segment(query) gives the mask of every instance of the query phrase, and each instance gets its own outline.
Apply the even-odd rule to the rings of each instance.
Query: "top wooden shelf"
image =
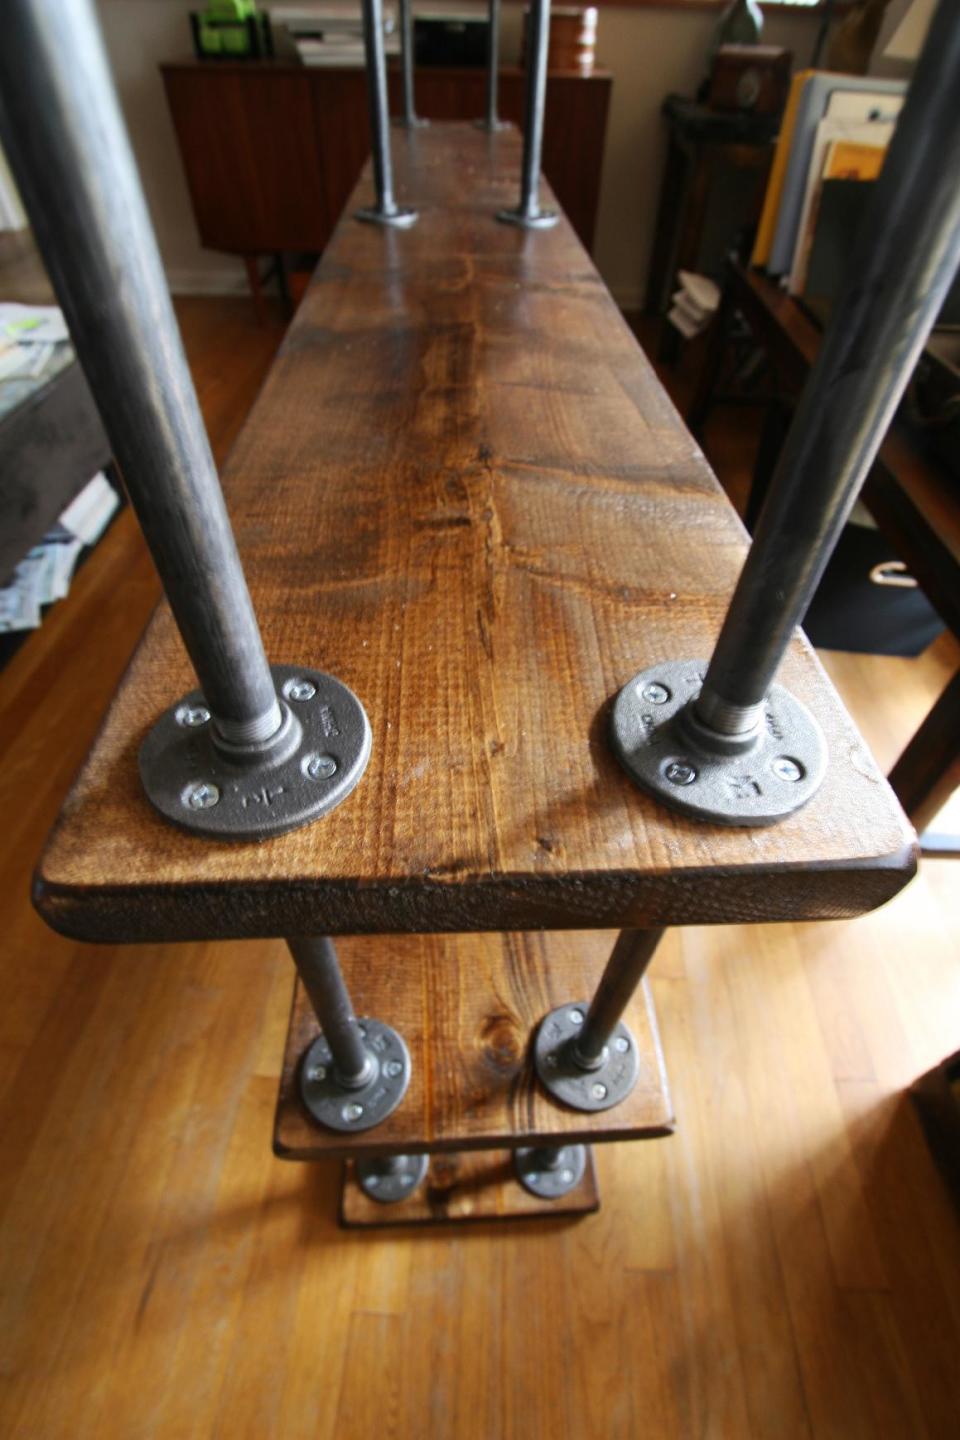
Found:
[[[137,777],[137,747],[156,716],[194,682],[166,606],[154,617],[39,864],[35,902],[53,928],[84,938],[119,941],[296,934],[595,928],[852,916],[885,901],[905,884],[915,868],[913,833],[806,643],[797,637],[780,676],[816,713],[828,737],[831,765],[823,788],[805,810],[769,830],[727,830],[676,816],[635,790],[606,745],[607,704],[631,674],[663,657],[708,657],[747,544],[744,530],[567,223],[533,234],[497,224],[493,212],[517,199],[520,149],[515,131],[491,137],[462,125],[392,135],[399,196],[420,208],[420,224],[405,233],[356,224],[350,212],[371,195],[365,171],[223,476],[270,660],[330,670],[361,696],[373,724],[373,755],[364,780],[341,808],[308,829],[261,844],[216,844],[174,830],[152,812]]]

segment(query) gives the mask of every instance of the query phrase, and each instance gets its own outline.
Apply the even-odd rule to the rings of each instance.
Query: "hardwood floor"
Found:
[[[269,1141],[293,976],[282,944],[80,947],[47,932],[29,905],[30,874],[40,846],[158,592],[130,515],[121,518],[64,602],[0,677],[3,937],[0,1072],[4,1164],[0,1176],[0,1435],[33,1439],[230,1436],[234,1440],[544,1437],[954,1437],[960,1428],[960,1222],[930,1158],[904,1087],[960,1044],[960,954],[954,862],[924,861],[918,879],[885,909],[851,923],[671,932],[650,972],[679,1124],[672,1139],[596,1148],[603,1207],[594,1218],[410,1233],[343,1233],[336,1223],[339,1166],[286,1164],[273,1158]],[[215,451],[225,453],[282,334],[279,323],[258,331],[247,302],[189,300],[178,307]],[[957,655],[945,641],[915,662],[828,656],[831,672],[885,765],[892,760]],[[729,425],[719,449],[737,450]]]

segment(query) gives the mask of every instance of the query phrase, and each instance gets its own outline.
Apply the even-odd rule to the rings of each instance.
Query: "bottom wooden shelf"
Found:
[[[618,1107],[585,1114],[556,1102],[537,1081],[531,1057],[531,1038],[542,1016],[563,1003],[583,1005],[593,993],[616,937],[612,932],[575,932],[357,937],[338,942],[340,960],[358,1015],[376,1017],[397,1029],[409,1047],[412,1064],[411,1084],[401,1105],[378,1127],[355,1135],[322,1130],[307,1113],[299,1097],[299,1064],[319,1030],[307,997],[297,984],[285,1050],[274,1132],[274,1150],[279,1158],[298,1160],[409,1152],[430,1153],[574,1141],[648,1139],[672,1133],[674,1121],[652,999],[646,984],[640,986],[624,1016],[638,1045],[640,1075],[635,1089]]]
[[[426,1178],[410,1198],[387,1205],[369,1198],[357,1182],[352,1161],[346,1161],[341,1202],[341,1220],[345,1227],[372,1227],[535,1218],[571,1218],[593,1213],[599,1209],[599,1196],[592,1154],[588,1151],[583,1179],[569,1194],[557,1200],[544,1200],[528,1192],[514,1177],[511,1152],[486,1150],[433,1155]]]

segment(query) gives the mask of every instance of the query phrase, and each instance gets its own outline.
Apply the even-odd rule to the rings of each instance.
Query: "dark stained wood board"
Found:
[[[365,1194],[355,1176],[353,1162],[346,1161],[341,1199],[341,1222],[346,1228],[458,1223],[520,1219],[563,1219],[595,1213],[601,1204],[593,1159],[588,1149],[585,1172],[578,1186],[558,1200],[545,1200],[527,1191],[513,1176],[511,1151],[466,1152],[433,1156],[425,1180],[409,1198],[389,1205],[374,1200]]]
[[[780,676],[814,710],[827,735],[832,759],[823,789],[803,812],[767,830],[728,830],[676,816],[636,790],[611,757],[604,732],[609,701],[634,672],[662,657],[708,656],[746,547],[745,532],[568,225],[532,234],[495,223],[494,210],[516,200],[520,146],[515,132],[492,137],[465,125],[392,133],[399,199],[417,202],[421,222],[405,233],[356,224],[349,211],[370,195],[366,171],[225,470],[226,493],[271,660],[327,668],[352,687],[368,708],[374,736],[370,769],[350,799],[319,824],[262,845],[205,842],[172,828],[153,813],[140,787],[135,756],[146,729],[194,681],[166,606],[154,618],[39,865],[35,901],[53,928],[85,939],[127,941],[310,933],[445,932],[827,918],[855,915],[890,898],[914,872],[914,836],[809,648],[797,638]]]
[[[535,1027],[544,1015],[563,1003],[582,1004],[592,995],[610,950],[610,937],[602,932],[530,933],[495,935],[362,937],[338,943],[338,950],[357,1014],[386,1021],[401,1033],[411,1053],[411,1082],[400,1107],[372,1131],[342,1135],[316,1126],[299,1101],[298,1062],[320,1030],[302,986],[296,987],[282,1069],[273,1146],[281,1158],[307,1160],[334,1155],[401,1153],[408,1149],[448,1151],[556,1141],[654,1138],[672,1133],[674,1119],[652,999],[646,983],[637,990],[625,1017],[638,1043],[641,1075],[629,1098],[606,1112],[584,1113],[565,1107],[548,1095],[536,1078],[529,1049]]]

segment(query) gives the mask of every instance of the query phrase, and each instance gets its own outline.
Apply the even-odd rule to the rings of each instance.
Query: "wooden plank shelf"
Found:
[[[426,1179],[408,1199],[389,1204],[377,1202],[364,1193],[356,1179],[352,1162],[346,1162],[341,1201],[340,1221],[347,1228],[499,1221],[515,1219],[571,1219],[597,1212],[600,1202],[593,1158],[588,1150],[585,1172],[579,1184],[561,1199],[545,1200],[526,1191],[513,1176],[510,1151],[485,1151],[433,1156]]]
[[[150,725],[195,682],[166,605],[151,623],[39,865],[34,899],[53,928],[86,940],[119,942],[323,933],[338,935],[626,927],[849,917],[887,901],[915,872],[914,835],[805,641],[794,638],[780,677],[818,717],[831,754],[824,786],[805,809],[767,830],[725,829],[679,816],[639,792],[618,766],[605,739],[609,701],[635,672],[667,657],[708,657],[746,549],[745,532],[567,222],[536,234],[495,223],[495,211],[517,201],[520,148],[516,131],[491,136],[460,124],[392,134],[399,201],[415,201],[421,220],[404,233],[356,224],[350,210],[371,198],[369,166],[330,245],[225,471],[225,488],[270,660],[325,668],[361,697],[374,728],[370,767],[350,799],[315,825],[260,845],[204,842],[166,823],[149,807],[137,771],[137,748]]]
[[[639,1045],[641,1078],[630,1096],[617,1107],[596,1114],[573,1111],[553,1100],[535,1078],[529,1044],[538,1021],[558,1004],[584,1002],[593,992],[614,938],[606,933],[572,932],[438,937],[396,936],[340,942],[338,950],[357,1013],[385,1019],[404,1036],[412,1057],[410,1089],[398,1109],[373,1130],[349,1136],[322,1129],[311,1120],[299,1099],[297,1067],[319,1029],[303,989],[297,983],[282,1070],[273,1149],[283,1159],[308,1160],[331,1156],[496,1149],[509,1145],[654,1138],[672,1133],[674,1120],[652,1000],[646,983],[637,991],[625,1017]]]

